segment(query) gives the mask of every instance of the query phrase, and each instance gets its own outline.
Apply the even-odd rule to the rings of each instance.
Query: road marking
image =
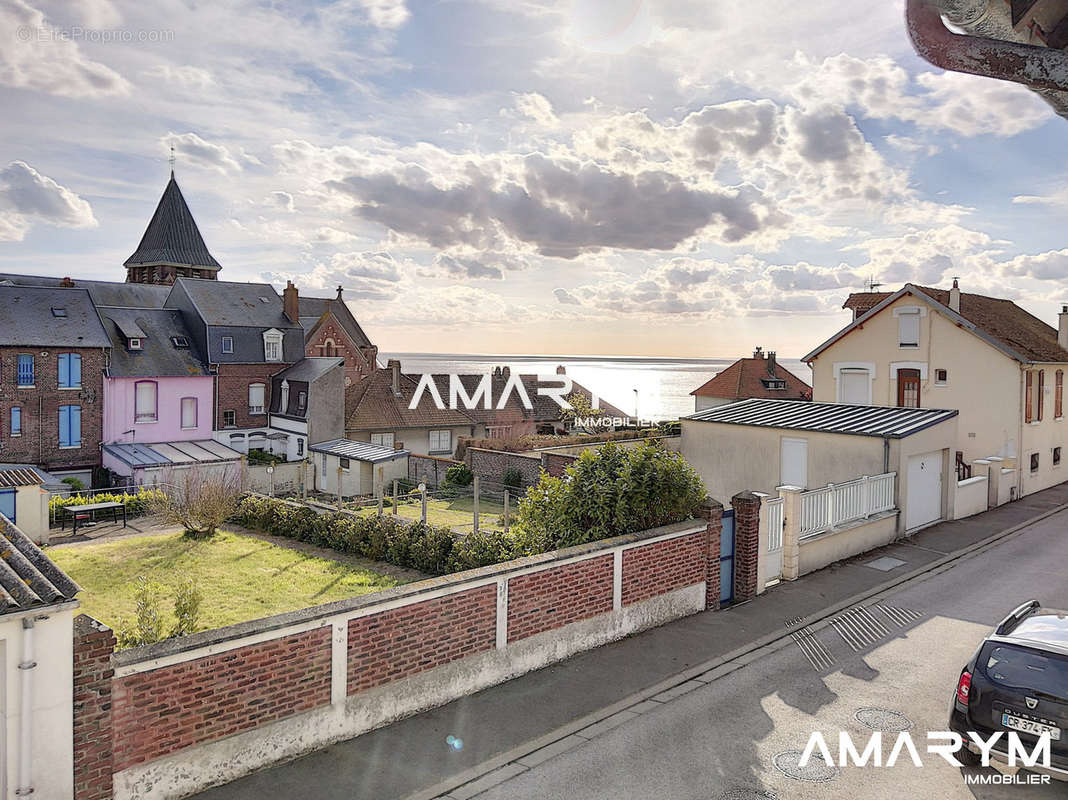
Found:
[[[797,631],[791,631],[791,636],[814,670],[820,671],[834,665],[835,659],[827,649],[816,639],[811,630],[807,626]]]
[[[889,636],[891,632],[866,608],[856,605],[830,621],[831,625],[847,645],[855,652],[862,650]]]
[[[922,618],[924,614],[907,608],[895,607],[880,603],[874,606],[886,616],[889,621],[897,626],[904,627]]]

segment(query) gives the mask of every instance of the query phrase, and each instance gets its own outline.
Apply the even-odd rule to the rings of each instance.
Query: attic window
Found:
[[[53,316],[59,318],[63,318],[67,317],[67,312],[65,307],[52,307],[51,310]]]
[[[259,299],[261,303],[267,304],[270,302],[269,298],[260,295]]]
[[[762,382],[765,388],[775,390],[782,390],[786,389],[786,381],[782,379],[762,379]]]
[[[128,339],[128,350],[142,350],[143,344],[141,338],[137,337],[132,337]]]
[[[173,343],[176,348],[189,348],[189,343],[187,337],[183,336],[175,336],[171,338]]]

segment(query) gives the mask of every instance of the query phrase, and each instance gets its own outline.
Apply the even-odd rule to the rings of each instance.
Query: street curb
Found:
[[[402,800],[435,800],[464,785],[479,779],[517,760],[681,684],[696,680],[706,684],[729,674],[732,670],[701,680],[700,676],[762,650],[774,651],[792,642],[791,633],[807,626],[825,627],[831,617],[850,607],[895,589],[911,581],[943,571],[955,562],[983,551],[1033,525],[1068,509],[1068,503],[1064,503],[1008,528],[946,555],[924,566],[886,581],[803,618],[787,631],[768,634],[723,655],[689,668],[653,685],[536,738],[515,747],[428,788],[405,796]],[[735,666],[740,668],[754,659],[749,659]],[[731,613],[730,607],[718,613]]]

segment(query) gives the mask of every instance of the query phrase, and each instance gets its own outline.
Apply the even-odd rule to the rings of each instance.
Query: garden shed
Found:
[[[340,481],[340,493],[346,497],[365,495],[377,495],[383,486],[388,487],[394,479],[407,479],[409,451],[346,439],[337,439],[309,446],[315,465],[315,490],[333,495],[338,494]]]

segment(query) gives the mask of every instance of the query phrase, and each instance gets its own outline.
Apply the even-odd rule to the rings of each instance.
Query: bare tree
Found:
[[[211,537],[223,522],[235,513],[245,492],[244,477],[240,468],[228,465],[197,466],[186,469],[173,469],[165,473],[164,480],[166,487],[150,501],[151,511],[162,516],[170,523],[183,526],[187,535],[198,539]]]

